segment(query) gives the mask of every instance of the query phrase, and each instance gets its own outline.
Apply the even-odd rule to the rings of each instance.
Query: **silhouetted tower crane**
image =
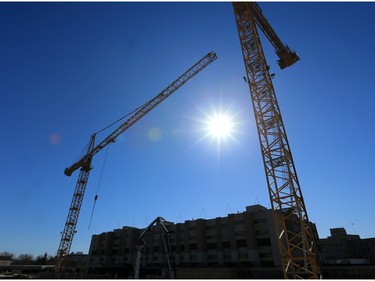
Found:
[[[273,213],[274,224],[277,238],[283,273],[285,278],[321,278],[321,273],[313,232],[308,217],[290,148],[276,96],[256,26],[260,28],[273,46],[279,58],[278,64],[281,69],[290,66],[300,59],[298,55],[283,44],[264,16],[258,4],[251,2],[234,2],[233,6],[246,70],[247,79],[245,79],[249,85],[251,98],[256,122],[268,187]]]
[[[87,152],[83,157],[71,166],[65,169],[64,174],[70,177],[75,170],[80,169],[80,171],[65,225],[61,238],[56,259],[56,271],[59,272],[64,266],[64,260],[66,255],[69,254],[78,219],[90,172],[92,168],[91,164],[93,156],[110,143],[114,142],[118,136],[130,127],[173,93],[217,58],[216,54],[214,52],[210,52],[201,59],[154,98],[149,101],[142,106],[127,120],[100,143],[94,147],[95,138],[95,134],[92,135]]]

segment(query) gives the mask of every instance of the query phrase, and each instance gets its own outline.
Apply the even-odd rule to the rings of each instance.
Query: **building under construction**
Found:
[[[253,266],[280,265],[284,278],[301,279],[322,278],[315,236],[316,231],[309,221],[296,170],[272,80],[273,75],[265,58],[258,30],[262,31],[274,48],[279,59],[278,64],[281,69],[291,66],[300,59],[298,55],[282,42],[264,15],[258,4],[253,2],[233,2],[233,7],[246,73],[243,77],[249,88],[266,177],[267,185],[271,203],[273,227],[274,233],[256,234],[260,227],[247,227],[252,224],[253,219],[246,219],[248,211],[236,222],[229,218],[209,221],[200,220],[172,225],[171,244],[176,254],[176,258],[173,264],[188,266],[193,264],[210,265],[211,261],[221,265],[230,264]],[[146,114],[218,57],[211,51],[153,99],[139,108],[137,112],[108,136],[102,142],[95,146],[95,132],[91,137],[86,154],[79,160],[64,170],[65,175],[71,176],[74,171],[80,170],[57,253],[56,272],[61,273],[65,266],[67,256],[71,247],[90,172],[92,159],[95,155]],[[131,258],[131,252],[119,254],[119,244],[112,242],[103,242],[105,247],[108,243],[108,254],[105,249],[91,249],[104,262],[110,256],[109,264],[124,264],[126,259]],[[160,259],[153,255],[149,261],[148,253],[143,261],[144,265],[161,263]],[[169,271],[171,271],[171,261],[168,257]],[[116,261],[118,256],[124,256],[123,260]],[[231,231],[225,231],[224,225],[228,230],[231,226]],[[187,226],[191,227],[192,236]],[[208,240],[210,235],[216,237]],[[233,279],[237,276],[227,276]],[[116,245],[117,249],[110,245]]]
[[[272,211],[260,205],[246,206],[246,211],[210,219],[202,219],[188,220],[182,223],[164,222],[167,228],[171,247],[171,253],[166,252],[164,243],[163,232],[154,225],[150,230],[148,236],[143,241],[142,256],[138,270],[140,278],[168,278],[172,276],[179,278],[283,278],[277,244],[275,237]],[[139,238],[145,230],[126,226],[125,227],[93,236],[91,242],[89,253],[89,274],[109,275],[113,278],[133,278],[136,268],[137,250]],[[317,235],[315,227],[313,232]]]

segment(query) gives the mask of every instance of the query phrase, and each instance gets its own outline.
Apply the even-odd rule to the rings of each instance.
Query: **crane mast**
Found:
[[[168,97],[212,62],[217,59],[217,55],[213,52],[210,52],[201,59],[190,68],[166,88],[155,97],[142,106],[128,119],[101,142],[98,145],[94,146],[95,138],[95,134],[91,136],[89,147],[85,155],[79,160],[71,166],[64,170],[65,175],[69,176],[78,169],[80,169],[79,177],[78,178],[70,207],[64,229],[62,233],[56,259],[56,271],[60,272],[64,266],[65,256],[69,253],[75,232],[75,230],[77,223],[91,168],[91,164],[93,156],[110,143],[114,142],[116,138],[135,123]]]
[[[265,18],[257,3],[234,2],[233,5],[246,71],[258,134],[272,209],[274,223],[284,278],[321,278],[321,273],[313,233],[308,217],[290,148],[275,92],[256,26],[259,26],[274,47],[279,58],[278,64],[281,69],[291,65],[300,59],[295,52],[291,52],[288,46],[284,46]]]
[[[57,253],[55,264],[55,268],[56,272],[60,272],[64,266],[65,256],[69,253],[74,234],[76,233],[75,229],[77,222],[82,203],[86,188],[91,168],[92,156],[89,155],[89,152],[93,149],[95,140],[95,134],[93,134],[90,139],[90,140],[86,155],[82,158],[83,160],[82,164],[71,203],[65,225],[62,234],[59,246]]]

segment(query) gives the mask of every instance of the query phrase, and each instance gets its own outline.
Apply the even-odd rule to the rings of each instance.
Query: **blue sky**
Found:
[[[226,2],[212,3],[2,3],[0,7],[0,118],[2,134],[1,140],[0,182],[2,215],[0,250],[16,253],[56,254],[78,174],[67,177],[63,174],[64,169],[74,163],[92,134],[133,110],[156,95],[208,52],[215,51],[219,58],[123,134],[108,150],[105,162],[106,149],[96,154],[71,251],[88,252],[91,236],[127,225],[143,228],[157,216],[176,222],[197,218],[212,218],[243,210],[247,205],[258,204],[270,207],[264,172],[248,88],[242,78],[245,73],[232,5]],[[374,82],[375,16],[375,3],[263,3],[259,4],[281,39],[299,54],[301,61],[282,72],[276,65],[277,58],[269,43],[262,40],[268,63],[275,74],[274,83],[310,220],[317,224],[320,237],[329,236],[329,228],[342,227],[365,238],[375,236],[372,206],[375,193],[373,184],[374,162],[373,138],[375,134]],[[219,110],[232,114],[235,127],[232,136],[218,145],[211,137],[204,138],[207,118]],[[90,229],[88,227],[96,191],[99,195]],[[98,142],[109,134],[110,130],[97,135]],[[154,131],[159,132],[159,139],[149,138]]]

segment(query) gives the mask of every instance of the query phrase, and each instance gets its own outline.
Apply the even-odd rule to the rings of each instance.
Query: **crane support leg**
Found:
[[[282,268],[285,278],[319,278],[321,270],[318,262],[313,234],[308,218],[292,156],[276,96],[259,37],[254,16],[252,3],[239,2],[233,4],[247,76],[258,133],[271,203],[272,207],[275,230],[277,238]]]

